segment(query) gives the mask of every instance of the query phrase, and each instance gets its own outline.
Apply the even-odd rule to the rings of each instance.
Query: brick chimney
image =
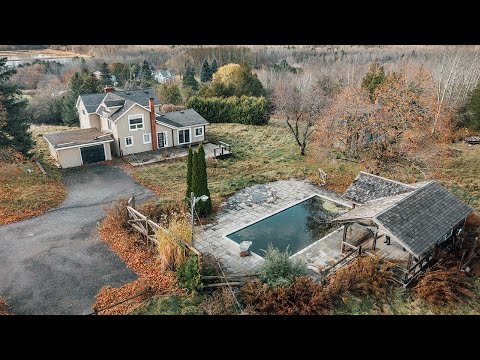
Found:
[[[104,90],[105,93],[108,93],[113,92],[114,88],[112,87],[105,87]]]
[[[158,148],[156,132],[155,112],[154,105],[154,99],[149,97],[150,120],[151,126],[152,150],[157,150]]]

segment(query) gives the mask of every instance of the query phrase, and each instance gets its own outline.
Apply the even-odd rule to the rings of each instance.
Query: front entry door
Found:
[[[166,132],[160,132],[158,133],[157,134],[158,144],[158,148],[162,148],[166,147],[167,143],[167,139]]]

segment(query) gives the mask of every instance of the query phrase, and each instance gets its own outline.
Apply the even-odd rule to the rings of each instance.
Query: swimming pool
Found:
[[[287,208],[227,235],[228,238],[238,243],[245,241],[252,241],[251,251],[263,257],[264,251],[270,243],[275,247],[283,251],[288,247],[290,254],[293,254],[315,242],[338,227],[327,222],[351,209],[343,205],[325,198],[314,195],[288,208]]]

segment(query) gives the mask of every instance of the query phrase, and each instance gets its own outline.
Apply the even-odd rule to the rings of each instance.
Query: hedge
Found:
[[[189,99],[186,106],[195,110],[210,123],[231,122],[252,125],[259,125],[268,123],[268,107],[265,97],[260,97],[244,96],[238,97],[234,96],[225,98],[215,97],[210,97],[206,98],[193,96]]]

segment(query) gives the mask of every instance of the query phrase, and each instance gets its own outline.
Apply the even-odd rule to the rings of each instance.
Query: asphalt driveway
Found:
[[[0,227],[0,295],[6,298],[10,306],[10,311],[15,314],[86,314],[92,311],[91,306],[98,291],[105,285],[116,287],[136,279],[136,274],[126,266],[114,252],[101,240],[96,225],[105,215],[105,207],[120,196],[135,195],[137,200],[141,201],[153,195],[151,191],[136,182],[119,168],[107,165],[91,165],[85,168],[69,169],[65,171],[64,181],[68,194],[66,201],[58,208],[51,210],[40,216]]]

